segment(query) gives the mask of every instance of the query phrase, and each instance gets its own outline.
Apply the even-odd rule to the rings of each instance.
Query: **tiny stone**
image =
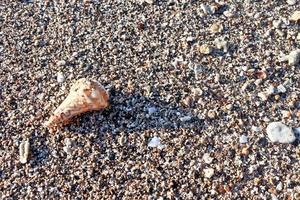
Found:
[[[207,14],[213,14],[213,11],[209,5],[201,4],[200,6],[204,13]]]
[[[27,138],[24,142],[23,140],[19,146],[19,154],[20,158],[19,159],[22,164],[23,164],[27,163],[29,154],[29,147],[30,149],[29,144],[30,146],[29,141],[29,139]]]
[[[205,54],[206,55],[211,53],[212,51],[212,47],[206,44],[204,44],[200,46],[199,49],[200,53]]]
[[[224,38],[216,38],[214,41],[214,43],[217,49],[223,49],[225,53],[228,52],[229,44]]]
[[[154,107],[150,107],[146,110],[148,110],[148,114],[151,115],[155,113],[156,111],[157,113],[157,109]]]
[[[212,110],[209,110],[207,114],[207,116],[211,119],[215,118],[216,116],[216,112]]]
[[[154,2],[154,0],[139,0],[140,5],[141,4],[145,2],[145,3],[149,4],[153,4]]]
[[[148,147],[156,148],[157,147],[159,149],[163,149],[164,147],[164,145],[162,145],[161,140],[160,138],[155,136],[155,137],[152,138],[148,144]]]
[[[183,116],[185,117],[181,117],[180,120],[180,121],[184,122],[189,121],[191,120],[191,116]]]
[[[279,96],[278,94],[274,96],[275,101],[276,100],[280,100],[280,94]]]
[[[297,1],[298,0],[287,0],[287,4],[290,5],[295,5]]]
[[[63,150],[69,155],[73,154],[72,153],[72,148],[71,150],[72,142],[70,138],[65,138],[64,143],[65,143],[65,147],[64,145]]]
[[[241,137],[240,135],[239,141],[242,145],[243,144],[248,142],[248,137],[244,135],[242,135]]]
[[[57,75],[57,82],[59,83],[63,83],[65,79],[65,78],[62,72],[58,72]]]
[[[282,182],[279,182],[276,187],[276,190],[281,191],[283,189],[283,185]]]
[[[261,130],[261,128],[256,126],[252,126],[251,129],[252,131],[256,132],[260,132]]]
[[[64,60],[60,60],[62,61],[58,61],[57,64],[58,66],[62,66],[66,65],[66,61]]]
[[[223,14],[225,17],[230,18],[234,17],[234,14],[230,11],[224,11]]]
[[[300,59],[300,49],[296,49],[298,50],[291,51],[287,58],[288,60],[288,64],[292,66],[297,65],[299,63]]]
[[[210,28],[210,32],[215,33],[219,33],[223,31],[223,27],[222,24],[218,23],[213,23],[215,24],[212,24]]]
[[[249,148],[247,147],[243,147],[241,153],[241,154],[245,156],[249,155]]]
[[[203,170],[204,172],[204,177],[209,178],[211,178],[214,174],[214,169],[212,168],[207,168]]]
[[[281,84],[278,86],[277,87],[277,92],[280,93],[285,93],[287,91],[285,87]]]
[[[211,155],[209,153],[205,153],[203,156],[203,159],[206,164],[211,164],[213,160],[213,158],[209,156]]]
[[[268,98],[268,96],[266,92],[261,92],[256,95],[261,98],[262,101],[266,101]]]
[[[272,23],[274,28],[280,28],[281,24],[282,24],[282,20],[280,19],[278,20],[273,20],[273,22]]]
[[[298,22],[300,19],[300,11],[296,11],[291,15],[290,20],[291,21],[293,21]]]
[[[269,138],[272,142],[287,143],[291,143],[295,141],[296,139],[296,138],[291,128],[287,126],[281,122],[271,122],[267,127],[267,134]]]

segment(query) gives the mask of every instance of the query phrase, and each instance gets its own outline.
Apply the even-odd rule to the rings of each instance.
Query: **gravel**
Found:
[[[268,137],[267,128],[271,122],[281,122],[288,127],[299,127],[300,111],[300,67],[298,53],[290,53],[300,49],[299,34],[299,2],[266,0],[262,1],[246,0],[225,1],[157,0],[100,1],[96,0],[71,1],[67,4],[62,1],[5,1],[0,3],[0,193],[1,199],[245,199],[300,199],[300,152],[299,137],[286,143],[274,142]],[[101,112],[90,112],[74,118],[72,123],[52,134],[42,125],[66,97],[72,84],[81,78],[97,80],[110,92],[110,107]],[[20,162],[19,147],[29,138],[28,156],[26,162]],[[149,148],[148,143],[156,136],[165,148]],[[239,143],[243,135],[248,137],[247,143]],[[59,73],[63,74],[64,81],[57,77]]]
[[[296,139],[295,135],[292,129],[281,122],[273,122],[269,124],[267,128],[267,133],[269,138],[272,142],[287,143],[291,143],[295,141]]]

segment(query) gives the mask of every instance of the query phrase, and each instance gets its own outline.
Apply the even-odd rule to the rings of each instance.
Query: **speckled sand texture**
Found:
[[[300,128],[300,67],[298,54],[300,47],[299,21],[297,17],[291,18],[292,14],[299,10],[300,0],[261,0],[207,1],[185,0],[72,0],[67,2],[50,0],[13,1],[1,0],[0,8],[0,199],[9,199],[185,199],[254,199],[293,200],[300,199],[300,155],[299,132],[295,133],[297,139],[290,143],[271,142],[265,128],[272,122],[281,122],[294,131]],[[110,106],[103,111],[90,112],[74,118],[72,123],[52,134],[43,125],[68,94],[71,87],[80,77],[99,81],[110,94]]]

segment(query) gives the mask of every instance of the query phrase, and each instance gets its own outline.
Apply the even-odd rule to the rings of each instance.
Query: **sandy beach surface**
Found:
[[[300,20],[299,16],[300,4],[298,0],[279,1],[267,0],[231,0],[227,1],[167,0],[127,0],[33,1],[0,1],[0,199],[160,199],[252,199],[293,200],[300,199],[300,63]],[[66,97],[72,85],[80,78],[99,81],[109,93],[110,106],[104,110],[85,113],[74,118],[72,123],[52,133],[43,125]]]

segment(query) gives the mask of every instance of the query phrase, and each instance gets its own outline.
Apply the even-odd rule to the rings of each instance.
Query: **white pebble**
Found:
[[[260,132],[261,130],[261,128],[256,126],[252,126],[251,129],[252,131],[256,132]]]
[[[276,190],[281,191],[283,189],[283,185],[282,182],[279,182],[276,187]]]
[[[65,143],[65,147],[64,145],[63,149],[68,155],[68,156],[72,154],[72,142],[70,138],[65,138],[64,143]]]
[[[291,143],[295,141],[296,139],[296,138],[291,128],[287,126],[281,122],[271,122],[267,127],[267,134],[269,138],[272,142],[287,143]]]
[[[65,60],[61,60],[57,62],[57,64],[58,66],[62,66],[66,65],[66,61]]]
[[[191,120],[191,116],[183,116],[185,117],[181,117],[180,120],[180,121],[184,122],[189,121]]]
[[[26,139],[24,142],[23,140],[19,146],[19,154],[20,158],[19,159],[22,164],[23,164],[27,163],[29,154],[29,147],[30,149],[29,145],[30,145],[29,143],[29,139]]]
[[[230,18],[234,17],[234,13],[230,11],[224,11],[223,14],[225,17]]]
[[[277,92],[280,93],[285,93],[286,92],[286,88],[281,84],[277,86]]]
[[[211,178],[214,174],[214,169],[212,168],[208,168],[204,169],[204,177],[209,178]]]
[[[164,147],[164,145],[162,145],[161,140],[160,138],[155,136],[155,137],[152,138],[148,144],[148,147],[156,148],[161,149],[165,148]]]
[[[209,153],[205,153],[203,156],[203,159],[206,164],[208,164],[212,163],[213,159],[212,156],[211,158]]]
[[[280,28],[281,24],[282,24],[282,20],[280,19],[278,20],[273,20],[273,22],[272,23],[274,28]]]
[[[223,38],[216,38],[214,41],[214,43],[217,49],[223,49],[226,54],[228,51],[229,45],[228,41],[227,41]]]
[[[297,1],[298,0],[287,0],[287,4],[290,5],[295,5]]]
[[[288,60],[288,64],[292,66],[297,65],[299,63],[300,59],[300,49],[296,49],[298,50],[291,51],[287,58]]]
[[[248,137],[244,135],[242,135],[241,137],[240,135],[239,141],[242,145],[243,144],[248,142]]]
[[[268,98],[268,94],[265,92],[259,92],[257,95],[262,101],[266,101]]]
[[[57,75],[57,82],[59,83],[63,83],[65,79],[65,78],[62,72],[58,72]]]

